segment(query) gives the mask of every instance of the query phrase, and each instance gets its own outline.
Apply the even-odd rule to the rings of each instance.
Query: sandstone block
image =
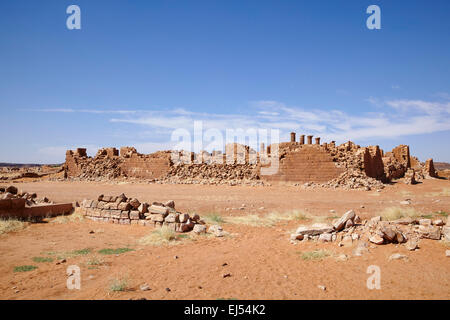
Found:
[[[147,203],[144,202],[140,204],[138,208],[139,213],[144,214],[148,212],[148,207],[149,207],[148,203]]]
[[[160,214],[152,214],[150,217],[151,221],[158,222],[163,222],[165,217],[164,215]]]
[[[118,209],[123,211],[127,211],[132,209],[132,205],[130,203],[126,202],[123,202],[119,203],[117,207]]]
[[[129,213],[129,211],[121,211],[120,215],[120,219],[128,219],[130,218]]]
[[[421,237],[422,238],[430,239],[435,240],[439,240],[441,235],[439,227],[432,226],[420,225],[418,230]]]
[[[193,231],[194,233],[199,234],[206,233],[206,226],[198,224],[194,226]]]
[[[349,220],[354,218],[355,217],[355,213],[353,210],[349,210],[337,221],[333,224],[334,228],[338,231],[342,230],[347,222]]]
[[[133,211],[130,211],[129,216],[130,219],[134,220],[138,220],[140,219],[140,215],[139,211],[135,210],[131,210]]]
[[[317,223],[310,226],[299,226],[296,231],[296,234],[307,235],[312,235],[310,236],[319,235],[323,233],[331,233],[333,230],[333,226],[329,224],[323,223]]]
[[[135,209],[139,209],[138,208],[140,204],[139,200],[135,198],[134,198],[129,201],[129,202],[131,206]]]
[[[160,214],[164,215],[164,218],[168,213],[169,209],[167,207],[155,205],[153,205],[148,208],[150,209],[148,209],[151,214]]]

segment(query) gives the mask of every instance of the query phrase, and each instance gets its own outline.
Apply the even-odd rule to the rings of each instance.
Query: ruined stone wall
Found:
[[[163,176],[168,172],[171,167],[170,152],[162,153],[160,152],[155,154],[149,155],[144,155],[136,153],[132,153],[129,157],[124,158],[122,163],[121,163],[120,167],[124,175],[128,177],[142,178],[145,179],[155,179],[159,178]]]
[[[192,153],[180,151],[178,159],[172,158],[172,151],[162,151],[147,155],[138,153],[134,147],[121,147],[120,152],[115,148],[100,149],[94,158],[88,157],[85,149],[67,150],[65,168],[67,176],[91,180],[125,178],[133,178],[150,180],[162,183],[210,183],[214,184],[231,183],[258,183],[283,181],[290,182],[299,182],[328,183],[336,187],[339,186],[363,188],[379,186],[379,182],[385,182],[403,177],[412,164],[421,170],[415,169],[416,178],[436,176],[432,159],[423,164],[409,154],[409,146],[401,145],[386,153],[377,146],[362,147],[350,141],[337,146],[334,141],[321,143],[318,136],[313,140],[313,135],[308,135],[305,144],[305,135],[301,135],[299,141],[295,141],[295,133],[291,133],[291,141],[267,146],[261,145],[259,152],[247,146],[234,143],[225,146],[225,154],[220,151]],[[279,160],[279,170],[274,174],[268,175],[262,170],[274,166],[268,161],[275,158]]]
[[[281,145],[280,148],[288,147],[289,151],[281,150],[281,154],[279,164],[279,172],[273,175],[261,175],[261,179],[269,181],[280,181],[303,182],[308,182],[312,181],[317,182],[325,182],[334,179],[346,170],[337,166],[329,152],[323,147],[319,145],[297,145],[293,144],[290,146]]]

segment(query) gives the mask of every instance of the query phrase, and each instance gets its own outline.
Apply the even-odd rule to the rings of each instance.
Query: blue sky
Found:
[[[450,1],[263,1],[228,0],[216,1],[80,1],[30,1],[0,1],[0,104],[2,136],[0,140],[0,162],[45,163],[63,162],[66,149],[85,146],[92,156],[98,147],[132,145],[144,153],[170,147],[171,132],[182,127],[191,130],[194,120],[202,120],[205,128],[279,128],[284,141],[290,131],[321,136],[323,141],[336,140],[340,143],[350,139],[361,145],[377,144],[387,152],[398,144],[409,144],[413,154],[423,161],[431,156],[436,161],[450,161],[450,40]],[[366,7],[375,3],[381,7],[381,30],[368,30]],[[66,8],[74,3],[81,8],[81,30],[68,30]]]

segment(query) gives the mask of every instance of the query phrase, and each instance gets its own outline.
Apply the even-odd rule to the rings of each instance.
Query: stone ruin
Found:
[[[43,218],[72,213],[73,208],[73,203],[67,203],[55,204],[46,197],[38,198],[37,193],[31,193],[19,190],[15,186],[11,185],[7,187],[0,186],[0,219],[6,219],[11,218],[40,220]]]
[[[123,194],[115,196],[100,195],[97,199],[93,200],[84,199],[81,205],[82,214],[87,218],[96,221],[126,225],[135,225],[159,227],[165,226],[170,229],[176,232],[186,232],[193,231],[196,233],[202,233],[206,232],[205,222],[201,220],[198,214],[189,215],[188,213],[182,213],[176,210],[174,201],[170,200],[164,203],[154,202],[151,204],[145,202],[141,202],[135,198],[128,198]]]
[[[64,168],[65,178],[97,181],[119,179],[133,179],[146,180],[157,183],[216,184],[249,184],[254,185],[278,182],[302,183],[306,186],[321,186],[325,187],[369,190],[383,188],[384,184],[396,179],[404,178],[405,183],[413,184],[423,179],[437,177],[432,158],[423,163],[410,155],[409,146],[401,145],[386,153],[377,146],[362,147],[350,141],[337,146],[335,141],[321,143],[317,136],[313,145],[313,135],[308,135],[306,143],[304,134],[297,141],[295,132],[291,132],[291,141],[267,146],[261,144],[259,152],[247,146],[235,143],[226,145],[224,154],[220,151],[194,153],[182,151],[177,152],[178,158],[174,160],[172,151],[160,151],[150,154],[140,154],[134,147],[110,148],[100,149],[94,157],[88,157],[85,149],[67,150]],[[263,174],[263,170],[271,166],[270,159],[279,159],[279,169],[275,174],[267,175]]]
[[[301,225],[290,237],[291,244],[296,244],[301,241],[335,242],[340,246],[351,245],[356,241],[359,245],[355,251],[355,255],[360,255],[367,247],[368,243],[379,245],[392,243],[397,244],[404,244],[408,250],[414,250],[418,248],[420,239],[443,240],[450,241],[450,217],[445,220],[441,219],[415,218],[408,217],[390,221],[383,220],[381,216],[374,217],[369,220],[362,220],[352,209],[338,219],[335,219],[331,224],[327,223],[317,223],[309,226]]]

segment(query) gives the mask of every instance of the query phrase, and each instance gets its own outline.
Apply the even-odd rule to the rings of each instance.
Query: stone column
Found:
[[[315,138],[315,143],[316,145],[320,145],[320,137],[316,137],[318,138]]]
[[[290,135],[290,142],[296,142],[296,133],[295,132],[291,132]]]
[[[300,138],[300,143],[302,146],[305,142],[305,135],[301,135]]]
[[[308,144],[312,144],[312,139],[313,135],[308,135],[307,138],[307,142]]]
[[[271,150],[270,146],[267,146],[267,155],[270,155],[271,151]]]
[[[264,153],[265,149],[265,147],[264,143],[260,143],[260,153]]]

